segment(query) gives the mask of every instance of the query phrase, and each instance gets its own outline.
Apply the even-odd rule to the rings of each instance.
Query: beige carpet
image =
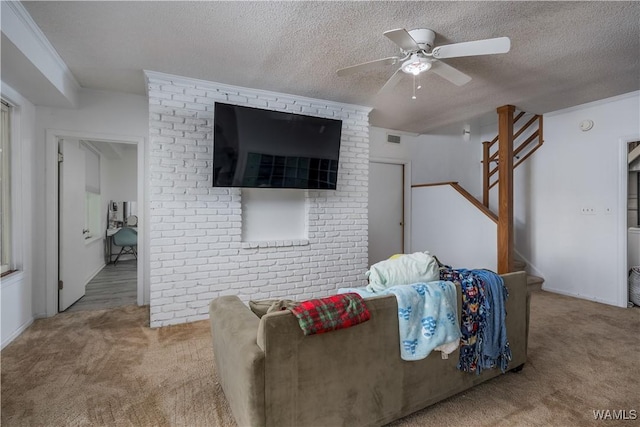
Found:
[[[236,426],[216,377],[207,321],[152,330],[147,327],[147,309],[130,306],[109,310],[63,314],[50,319],[39,320],[1,353],[1,420],[3,426],[164,425],[187,426]],[[640,309],[622,309],[538,291],[533,295],[528,363],[520,374],[510,373],[393,423],[392,426],[528,426],[639,425],[639,421],[594,421],[593,409],[637,410],[640,418]]]

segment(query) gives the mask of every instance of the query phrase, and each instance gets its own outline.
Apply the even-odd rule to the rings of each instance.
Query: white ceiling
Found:
[[[23,4],[68,66],[82,87],[145,94],[143,69],[229,84],[374,107],[370,117],[372,125],[421,134],[447,124],[477,118],[504,104],[512,104],[528,112],[543,113],[640,89],[640,2],[368,2],[289,2],[273,1],[251,2],[110,2],[91,1],[69,2],[25,2]],[[345,66],[398,54],[398,48],[381,33],[396,28],[432,28],[437,34],[436,45],[503,36],[511,37],[511,52],[501,55],[450,59],[445,62],[474,77],[466,86],[458,87],[429,72],[424,76],[417,100],[411,100],[412,82],[408,76],[392,92],[376,97],[376,93],[396,69],[392,66],[339,78],[334,71]]]

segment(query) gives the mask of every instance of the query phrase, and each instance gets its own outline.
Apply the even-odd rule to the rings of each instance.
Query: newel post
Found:
[[[513,115],[516,108],[510,104],[497,108],[498,118],[498,157],[499,161],[498,168],[499,179],[498,188],[498,231],[497,235],[498,257],[498,274],[510,273],[513,269],[514,228],[513,207]]]

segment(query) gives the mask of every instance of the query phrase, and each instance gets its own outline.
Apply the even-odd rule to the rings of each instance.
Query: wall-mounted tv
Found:
[[[342,125],[341,120],[316,117],[220,103],[215,103],[214,114],[214,136],[213,187],[291,188],[314,189],[336,189]]]

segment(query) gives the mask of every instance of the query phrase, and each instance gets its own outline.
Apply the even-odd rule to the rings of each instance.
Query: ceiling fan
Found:
[[[458,86],[462,86],[470,81],[472,77],[445,63],[441,59],[505,53],[510,50],[510,41],[509,37],[503,37],[451,44],[434,47],[436,33],[429,29],[416,29],[409,31],[401,28],[384,32],[383,34],[400,47],[401,55],[370,61],[337,70],[337,76],[345,76],[361,71],[372,69],[382,65],[401,65],[378,92],[380,93],[396,86],[405,73],[415,77],[429,70]],[[414,82],[414,95],[414,100],[416,87]]]

